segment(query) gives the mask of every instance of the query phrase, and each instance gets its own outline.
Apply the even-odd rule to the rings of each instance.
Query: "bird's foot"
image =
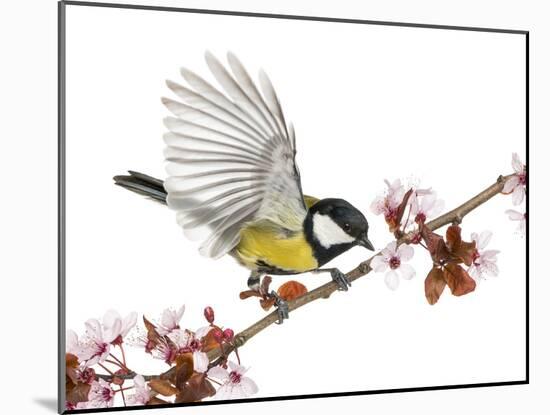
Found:
[[[275,305],[277,310],[278,318],[277,324],[282,324],[284,320],[289,318],[289,310],[288,303],[279,296],[275,291],[271,291],[269,295],[269,297],[273,298],[275,301]]]
[[[348,291],[348,287],[351,287],[351,283],[346,275],[334,267],[330,272],[331,274],[332,280],[338,284],[340,292],[341,291]]]
[[[332,280],[337,283],[338,286],[340,291],[348,291],[348,287],[351,287],[351,282],[346,275],[336,268],[328,268],[326,269],[319,269],[315,271],[318,272],[330,272]]]

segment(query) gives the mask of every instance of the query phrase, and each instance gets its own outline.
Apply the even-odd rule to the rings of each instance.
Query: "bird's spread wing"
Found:
[[[167,85],[183,102],[163,98],[163,103],[175,115],[164,120],[169,132],[164,135],[168,177],[165,183],[168,206],[177,211],[177,220],[189,238],[202,241],[200,252],[207,256],[217,258],[230,251],[240,241],[240,230],[246,222],[267,221],[291,231],[300,231],[307,211],[302,193],[299,174],[295,161],[296,146],[292,125],[287,126],[278,98],[268,77],[261,71],[259,77],[261,93],[239,60],[232,53],[228,54],[229,71],[211,54],[206,52],[206,61],[212,73],[225,92],[221,92],[202,78],[184,68],[181,72],[189,87],[168,81]]]

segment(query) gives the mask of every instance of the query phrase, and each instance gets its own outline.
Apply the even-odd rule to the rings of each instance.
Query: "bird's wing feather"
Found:
[[[267,220],[280,227],[293,231],[300,231],[307,211],[301,188],[299,173],[295,161],[296,148],[293,127],[287,127],[279,100],[266,73],[260,72],[260,92],[239,60],[232,53],[228,54],[230,73],[214,56],[207,52],[206,61],[212,73],[227,95],[223,93],[202,78],[187,69],[180,71],[190,87],[168,81],[167,85],[183,102],[165,98],[161,100],[174,116],[164,119],[169,132],[164,135],[168,177],[164,185],[167,192],[167,205],[177,211],[177,219],[188,238],[202,240],[200,251],[206,256],[217,258],[232,250],[239,242],[241,228],[247,223]]]

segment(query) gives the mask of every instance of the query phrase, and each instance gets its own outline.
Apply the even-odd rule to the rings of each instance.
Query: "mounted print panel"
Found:
[[[526,382],[527,237],[526,32],[434,27],[310,18],[213,13],[202,11],[85,6],[61,3],[61,290],[61,409],[73,412],[110,408],[181,405],[323,396]]]

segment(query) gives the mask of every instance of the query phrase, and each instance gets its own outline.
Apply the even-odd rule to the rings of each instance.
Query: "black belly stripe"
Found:
[[[255,263],[258,268],[258,271],[264,273],[268,274],[281,275],[292,275],[302,273],[300,272],[289,270],[285,270],[278,267],[270,264],[262,260],[256,260]]]

